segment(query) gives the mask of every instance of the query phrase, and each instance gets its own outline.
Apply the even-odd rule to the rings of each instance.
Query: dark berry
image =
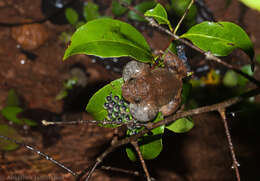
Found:
[[[108,113],[112,113],[113,111],[113,109],[107,109]]]
[[[124,105],[125,102],[122,98],[119,102],[120,105]]]
[[[128,122],[130,120],[130,116],[128,115],[127,114],[125,118]]]
[[[107,108],[109,108],[109,103],[104,103],[104,107]]]
[[[111,102],[113,106],[117,104],[115,103],[117,102],[113,101]]]
[[[114,117],[118,117],[119,115],[119,113],[117,112],[115,112],[113,113]]]
[[[127,109],[127,107],[125,106],[121,106],[122,110],[126,111]]]
[[[112,117],[112,113],[109,113],[107,117],[111,119]]]
[[[112,97],[111,96],[107,96],[106,99],[106,100],[110,102],[111,100],[112,102]]]
[[[147,134],[150,136],[154,135],[153,134],[153,132],[149,131]]]
[[[113,109],[114,105],[112,102],[110,103],[109,104],[109,108],[112,109]]]
[[[119,96],[114,96],[114,100],[119,101]]]
[[[116,111],[119,111],[120,110],[120,106],[119,105],[115,105],[115,107],[114,107]]]
[[[122,118],[120,118],[116,119],[120,122],[122,122]]]

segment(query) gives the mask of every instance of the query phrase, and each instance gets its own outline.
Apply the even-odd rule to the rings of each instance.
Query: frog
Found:
[[[180,105],[181,101],[181,95],[183,83],[183,78],[187,75],[187,71],[186,67],[181,59],[176,55],[169,51],[162,58],[164,66],[165,67],[151,66],[149,64],[140,62],[133,60],[127,63],[123,70],[122,76],[124,81],[122,88],[122,95],[125,100],[129,102],[129,110],[134,119],[140,122],[148,122],[155,119],[159,112],[161,112],[163,116],[168,116],[176,112]]]

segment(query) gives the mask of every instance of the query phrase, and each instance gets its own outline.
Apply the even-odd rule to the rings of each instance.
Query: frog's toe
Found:
[[[157,107],[152,105],[153,104],[142,104],[144,103],[136,104],[132,104],[131,102],[130,107],[130,112],[133,117],[137,120],[141,122],[147,122],[154,119],[158,112],[158,111]]]
[[[148,64],[146,64],[136,61],[131,61],[127,63],[123,70],[123,75],[122,73],[123,79],[125,82],[131,79],[131,78],[135,78],[136,77],[142,73],[144,69],[148,67]]]

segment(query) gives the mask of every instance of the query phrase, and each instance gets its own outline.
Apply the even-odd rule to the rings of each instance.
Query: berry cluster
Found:
[[[106,97],[106,101],[104,104],[104,108],[107,110],[108,114],[106,119],[104,120],[107,121],[108,121],[112,123],[119,124],[124,122],[128,122],[132,120],[132,117],[129,111],[129,105],[124,99],[119,97],[120,96],[113,96],[111,92],[110,95]]]

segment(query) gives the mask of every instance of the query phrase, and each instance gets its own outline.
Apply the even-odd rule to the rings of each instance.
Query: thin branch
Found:
[[[184,19],[188,13],[190,9],[194,2],[194,0],[191,0],[190,3],[184,13],[177,25],[174,31],[174,34],[176,34],[176,33]]]
[[[238,168],[240,165],[237,160],[236,157],[234,149],[232,142],[231,137],[228,126],[227,121],[225,108],[220,108],[218,111],[220,114],[222,118],[224,125],[225,131],[228,141],[229,147],[231,154],[233,162],[232,166],[233,170],[234,168],[235,170],[237,181],[240,181],[241,180],[240,177],[239,169]]]
[[[107,121],[103,120],[105,121],[91,120],[82,120],[72,121],[56,122],[43,120],[41,121],[44,126],[55,125],[72,125],[83,124],[87,124],[91,123],[96,124],[109,125],[113,124],[118,125],[124,125],[125,123],[115,121],[111,122],[112,121]]]
[[[120,168],[113,167],[109,166],[102,166],[99,168],[105,170],[110,171],[114,171],[123,173],[128,174],[135,176],[142,177],[146,178],[147,177],[143,174],[142,174],[137,171],[128,170]],[[155,180],[152,176],[151,179],[152,181],[156,181]]]
[[[132,141],[131,143],[134,147],[137,153],[139,158],[145,174],[146,176],[147,181],[151,181],[151,178],[145,162],[142,155],[137,141]]]
[[[5,140],[10,141],[17,144],[18,145],[24,147],[29,150],[43,157],[47,160],[49,160],[53,163],[59,167],[63,168],[66,171],[71,174],[75,177],[79,176],[77,175],[78,174],[72,171],[72,170],[65,166],[61,163],[55,160],[51,157],[44,153],[30,146],[23,143],[17,141],[11,138],[4,136],[0,135],[0,139],[1,138]]]
[[[120,168],[113,167],[109,166],[101,166],[100,170],[101,168],[103,170],[112,171],[119,172],[132,175],[137,176],[142,176],[142,174],[141,174],[137,171],[128,170]]]

